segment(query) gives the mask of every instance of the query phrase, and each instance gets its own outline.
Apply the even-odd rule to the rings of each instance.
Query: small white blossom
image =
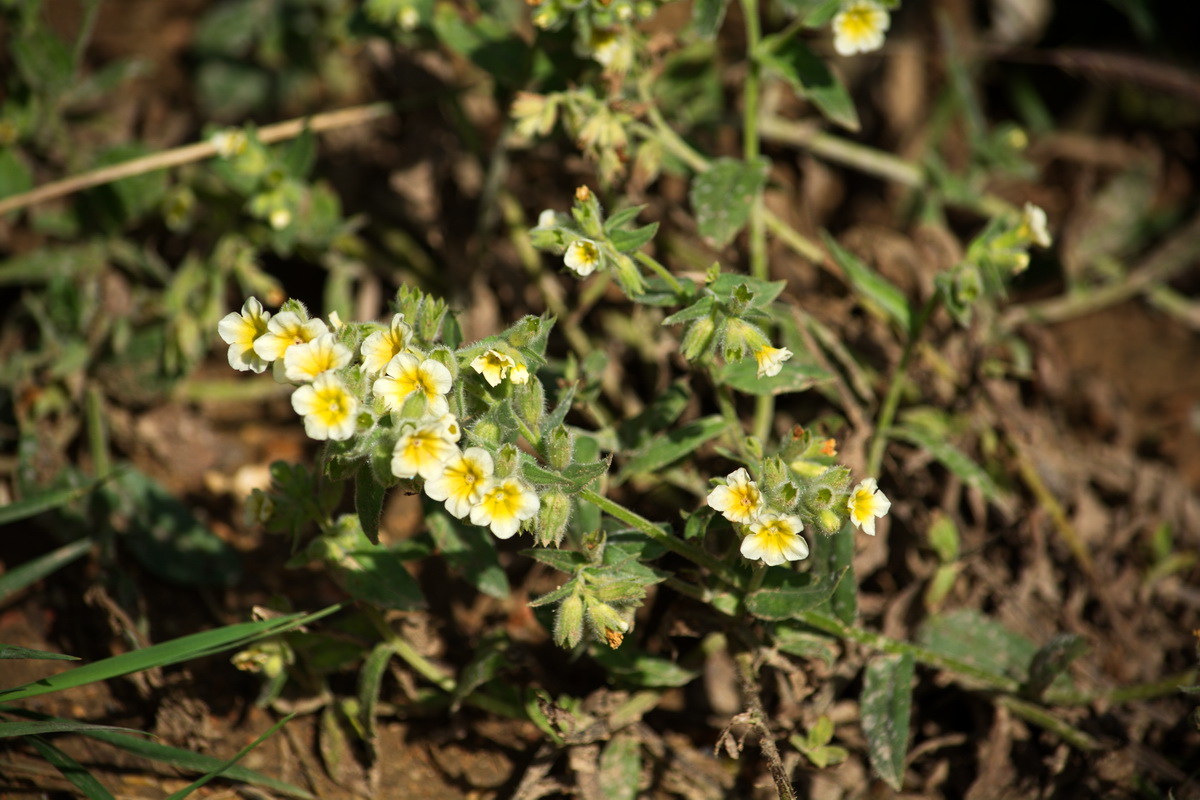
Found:
[[[740,551],[743,556],[752,560],[761,560],[772,567],[788,561],[804,560],[809,554],[809,547],[804,537],[800,535],[804,525],[798,517],[773,514],[764,514],[749,525],[750,533],[742,540]]]
[[[793,353],[786,348],[777,348],[769,346],[764,346],[755,351],[754,355],[758,366],[757,377],[772,377],[778,375],[782,369],[782,364],[790,359]]]
[[[267,332],[255,341],[254,350],[263,361],[272,362],[284,357],[287,350],[294,344],[303,344],[329,332],[326,324],[320,319],[304,319],[294,312],[282,312],[271,318],[268,324]]]
[[[433,359],[422,360],[409,353],[401,353],[391,358],[384,375],[373,383],[373,393],[381,399],[389,411],[400,412],[410,396],[417,394],[425,399],[427,415],[438,416],[447,413],[449,407],[445,395],[451,388],[452,378],[448,368]]]
[[[517,532],[522,522],[535,516],[540,508],[540,500],[534,491],[522,481],[512,477],[500,480],[490,478],[481,489],[481,499],[471,508],[470,517],[471,522],[476,525],[489,527],[498,538],[505,539],[509,538]]]
[[[851,493],[847,502],[847,508],[854,526],[860,528],[869,535],[875,536],[875,519],[884,517],[890,509],[891,502],[878,488],[876,480],[868,477],[858,484]]]
[[[224,317],[218,324],[219,335],[229,345],[228,362],[232,368],[241,371],[264,372],[268,362],[256,353],[255,346],[256,339],[267,332],[271,314],[264,309],[257,299],[250,297],[244,304],[240,313],[232,312]]]
[[[727,476],[725,485],[715,487],[707,496],[707,505],[720,512],[731,522],[746,524],[756,519],[763,508],[762,495],[745,468],[740,468]]]
[[[383,372],[393,357],[408,350],[412,337],[412,330],[403,320],[403,315],[398,313],[393,316],[389,329],[373,332],[363,342],[361,348],[364,371],[373,375]]]
[[[349,348],[337,342],[333,333],[327,333],[309,342],[289,347],[284,355],[285,375],[290,382],[312,382],[319,374],[340,369],[350,363],[352,354]]]
[[[884,35],[890,25],[890,17],[888,11],[880,4],[871,0],[852,0],[843,5],[841,9],[833,19],[832,25],[835,36],[834,47],[839,54],[845,56],[878,50],[884,44]]]
[[[553,227],[557,221],[557,216],[555,211],[551,209],[546,209],[539,213],[536,227],[545,228]]]
[[[294,410],[304,417],[306,435],[317,440],[344,440],[350,438],[355,432],[357,421],[358,402],[345,385],[332,373],[326,372],[317,376],[313,383],[302,386],[293,393],[291,400]]]
[[[475,371],[483,376],[490,386],[495,387],[499,385],[504,378],[508,376],[510,370],[516,368],[516,362],[509,356],[497,350],[490,349],[474,359],[470,365]]]
[[[481,500],[484,484],[493,477],[494,463],[489,452],[481,448],[471,447],[445,461],[440,473],[426,482],[424,491],[432,499],[445,502],[446,511],[461,520],[470,513],[472,507]]]
[[[567,247],[564,257],[564,262],[566,266],[575,272],[581,277],[586,277],[595,271],[600,262],[600,252],[596,243],[588,239],[577,239]]]
[[[435,478],[440,474],[443,464],[454,457],[458,451],[456,444],[459,437],[457,422],[448,424],[444,418],[424,420],[419,426],[409,426],[398,440],[393,451],[391,470],[394,475],[401,478],[413,478],[419,475],[427,480]]]
[[[248,143],[248,139],[243,131],[236,129],[227,129],[213,134],[208,141],[216,150],[219,156],[227,159],[241,154],[245,149]]]
[[[1017,233],[1039,247],[1046,248],[1051,247],[1052,241],[1048,228],[1048,219],[1045,211],[1032,203],[1026,202],[1023,208],[1022,219]]]

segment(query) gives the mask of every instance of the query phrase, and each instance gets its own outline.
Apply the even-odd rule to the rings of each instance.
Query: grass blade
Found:
[[[77,788],[88,800],[114,800],[114,796],[83,766],[61,750],[43,738],[35,736],[29,740],[44,759],[59,770],[63,777]]]
[[[338,609],[339,605],[311,614],[293,614],[269,620],[241,623],[186,636],[86,665],[70,671],[46,677],[18,687],[0,691],[0,702],[8,702],[80,686],[156,667],[165,666],[210,655],[246,645],[256,640],[304,625]]]
[[[46,492],[5,505],[0,506],[0,526],[31,517],[66,504],[87,494],[96,486],[97,482],[94,481],[84,486]]]
[[[21,590],[64,567],[89,551],[94,543],[91,538],[82,538],[36,558],[9,571],[0,577],[0,603],[4,602]]]
[[[78,657],[70,655],[32,649],[11,645],[0,644],[0,660],[9,659],[54,660],[82,660]]]
[[[120,731],[131,733],[143,733],[135,729],[116,726],[106,726],[67,720],[56,720],[30,721],[8,721],[0,722],[0,738],[6,738],[54,733],[73,732],[80,733],[93,730]]]
[[[167,800],[182,800],[196,790],[215,778],[223,775],[249,753],[269,738],[294,717],[294,713],[276,722],[276,723],[254,741],[242,749],[232,758],[183,789],[171,795]]]

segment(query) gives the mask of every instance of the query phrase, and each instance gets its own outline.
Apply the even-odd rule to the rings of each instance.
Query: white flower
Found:
[[[294,410],[304,417],[306,434],[315,440],[346,440],[354,434],[357,422],[358,401],[334,374],[326,372],[317,376],[313,383],[301,387],[294,392],[291,399]]]
[[[1048,219],[1045,211],[1032,203],[1026,202],[1023,208],[1022,219],[1017,233],[1039,247],[1046,248],[1051,247],[1052,239],[1048,230]]]
[[[448,424],[445,418],[450,414],[440,418],[424,420],[420,426],[410,426],[399,438],[394,448],[391,469],[394,475],[401,478],[412,478],[418,475],[427,480],[435,478],[440,474],[443,464],[457,455],[458,449],[456,445],[460,434],[456,421]]]
[[[492,457],[488,451],[477,447],[471,447],[445,462],[440,473],[427,481],[424,488],[427,495],[434,500],[445,501],[446,510],[460,520],[464,518],[482,497],[483,486],[493,476],[494,466]]]
[[[267,368],[267,362],[255,350],[255,340],[267,332],[271,314],[265,310],[256,298],[251,297],[245,301],[240,313],[232,312],[224,317],[218,324],[219,335],[229,345],[228,360],[231,367],[237,370],[261,373]]]
[[[494,349],[490,349],[474,359],[470,365],[475,371],[483,376],[490,386],[495,387],[508,375],[509,371],[516,367],[516,362],[509,356]]]
[[[329,332],[326,324],[320,319],[303,319],[295,312],[282,312],[271,318],[268,324],[267,332],[255,341],[254,350],[263,361],[272,362],[285,356],[286,351],[294,344],[303,344]]]
[[[537,223],[537,227],[542,228],[549,228],[554,226],[557,221],[557,216],[555,211],[551,209],[546,209],[539,213]]]
[[[715,487],[707,497],[707,505],[720,512],[731,522],[746,524],[756,519],[761,511],[763,504],[761,493],[745,468],[740,468],[727,476],[726,485]]]
[[[227,129],[213,134],[208,141],[215,148],[219,156],[227,159],[241,154],[246,148],[248,140],[244,132],[237,129]]]
[[[750,533],[742,541],[740,549],[741,554],[748,559],[764,561],[767,565],[774,566],[782,564],[786,561],[795,561],[805,559],[809,554],[809,547],[804,537],[799,534],[804,529],[799,517],[774,514],[765,514],[750,524]]]
[[[481,488],[481,499],[471,508],[470,519],[473,524],[481,526],[488,526],[498,538],[507,539],[517,532],[522,522],[535,516],[540,508],[540,501],[535,492],[522,481],[512,477],[500,480],[490,479]]]
[[[887,11],[878,3],[871,0],[852,0],[844,5],[833,19],[832,25],[835,36],[834,48],[840,55],[847,56],[860,52],[864,53],[878,49],[883,45],[885,33],[890,25],[890,17]]]
[[[577,239],[567,247],[564,257],[564,263],[581,277],[585,277],[594,272],[600,262],[600,252],[596,243],[588,239]]]
[[[284,355],[285,375],[289,381],[300,382],[311,382],[322,373],[340,369],[349,363],[352,355],[350,349],[337,342],[333,333],[327,333],[309,342],[289,347]]]
[[[764,346],[753,352],[758,366],[757,377],[772,377],[778,375],[782,368],[782,364],[790,359],[793,353],[786,348],[777,348],[769,346]]]
[[[850,514],[850,519],[854,526],[860,528],[869,535],[875,536],[875,519],[884,517],[890,508],[891,502],[878,488],[875,478],[867,478],[858,484],[851,493],[847,502],[847,508]]]
[[[369,374],[379,374],[386,368],[393,357],[407,350],[412,339],[412,330],[403,320],[403,315],[398,313],[393,316],[389,329],[373,332],[363,342],[361,348],[364,370]]]
[[[384,375],[373,383],[373,393],[381,399],[389,411],[400,412],[409,396],[417,394],[424,398],[428,415],[439,416],[448,412],[448,401],[444,395],[451,389],[452,379],[449,371],[443,364],[431,359],[422,360],[409,353],[401,353],[391,358]]]
[[[523,364],[518,362],[510,369],[508,377],[511,382],[516,385],[522,385],[527,383],[529,379],[529,373],[527,367]]]

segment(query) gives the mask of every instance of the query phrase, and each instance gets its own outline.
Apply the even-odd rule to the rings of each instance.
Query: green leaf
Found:
[[[786,281],[766,281],[746,275],[731,273],[722,273],[709,286],[710,291],[719,298],[727,302],[731,300],[735,292],[741,293],[747,291],[752,295],[747,307],[751,309],[764,309],[772,303],[786,287]]]
[[[910,654],[876,656],[866,666],[860,703],[862,728],[867,739],[869,759],[877,774],[897,792],[902,788],[908,739],[912,697],[911,685],[915,662]]]
[[[50,742],[38,736],[34,736],[29,740],[42,757],[56,769],[89,800],[114,800],[112,794],[84,767]]]
[[[985,470],[962,451],[945,439],[934,435],[922,428],[912,425],[902,424],[891,427],[888,432],[889,437],[907,441],[926,450],[940,463],[970,486],[977,489],[989,500],[996,500],[1000,494],[1000,489],[990,475]]]
[[[600,787],[600,795],[607,800],[637,800],[642,765],[639,738],[630,732],[621,732],[614,735],[604,747],[600,757],[597,779]]]
[[[379,528],[387,489],[375,479],[369,462],[359,467],[354,479],[355,499],[355,508],[364,533],[372,545],[379,545]]]
[[[90,737],[118,747],[137,756],[188,771],[205,773],[224,767],[226,762],[217,758],[136,738],[123,734],[99,731],[85,733]],[[225,779],[234,780],[266,788],[272,791],[306,800],[314,800],[313,795],[303,789],[237,765],[223,769],[222,775]]]
[[[182,637],[142,649],[101,660],[61,673],[44,677],[24,685],[0,691],[0,702],[6,703],[98,682],[151,668],[166,666],[246,646],[260,639],[276,635],[310,623],[339,609],[339,604],[311,614],[291,614],[269,620],[241,623]]]
[[[20,591],[76,560],[91,550],[95,542],[89,538],[83,538],[67,544],[10,570],[0,576],[0,603],[4,602]]]
[[[680,687],[689,683],[699,675],[699,671],[687,669],[670,659],[655,657],[627,643],[615,651],[606,647],[596,647],[592,654],[593,659],[602,666],[608,675],[642,688],[661,687]]]
[[[818,539],[816,543],[818,551],[814,560],[814,570],[817,574],[825,576],[843,576],[830,597],[829,611],[844,624],[852,626],[857,618],[857,588],[853,562],[856,538],[854,526],[848,520],[839,531],[831,536]]]
[[[844,0],[779,0],[780,4],[792,15],[801,19],[805,27],[814,28],[820,28],[828,25],[844,3]]]
[[[0,148],[0,199],[29,191],[33,185],[33,178],[31,170],[22,155],[13,148]]]
[[[709,41],[714,39],[721,26],[725,16],[729,0],[694,0],[692,11],[692,27],[699,39]]]
[[[816,608],[828,601],[844,577],[846,570],[832,575],[818,576],[808,573],[797,573],[782,567],[769,567],[761,588],[746,597],[746,608],[754,616],[760,619],[777,621],[796,618],[802,613]]]
[[[173,583],[196,586],[228,586],[236,582],[241,572],[241,560],[236,550],[197,520],[189,508],[181,503],[163,486],[133,467],[124,471],[99,490],[115,509],[114,518],[122,520],[120,544],[147,569],[162,579]]]
[[[43,721],[23,720],[21,721],[6,721],[0,722],[0,738],[6,738],[68,732],[83,732],[91,730],[121,731],[134,734],[151,735],[134,729],[115,726],[106,726],[67,720],[47,720]]]
[[[888,316],[898,323],[905,333],[911,330],[911,312],[906,298],[901,290],[864,264],[855,256],[836,242],[826,231],[822,231],[822,237],[834,260],[841,268],[854,290],[875,304]]]
[[[317,153],[317,144],[315,136],[310,128],[306,127],[301,134],[287,143],[279,146],[278,154],[280,163],[290,176],[299,180],[307,179],[316,161]]]
[[[607,457],[602,460],[570,464],[563,472],[563,476],[570,480],[573,491],[579,491],[586,488],[598,478],[608,473],[611,465],[611,458]]]
[[[461,523],[439,507],[430,509],[427,505],[426,522],[438,550],[452,568],[460,571],[465,579],[478,590],[492,597],[507,598],[512,591],[497,553],[493,538],[480,527]]]
[[[1022,693],[1037,700],[1061,676],[1072,662],[1086,652],[1089,646],[1087,640],[1079,634],[1066,633],[1057,635],[1035,653],[1029,668],[1029,678],[1022,687]]]
[[[711,169],[693,178],[689,198],[696,217],[699,232],[715,247],[723,247],[731,241],[747,223],[754,202],[765,185],[769,161],[761,158],[751,163],[725,158],[713,160]]]
[[[55,99],[71,85],[75,70],[71,49],[47,27],[38,25],[18,36],[9,33],[12,60],[24,83],[53,105]]]
[[[412,610],[425,607],[426,601],[416,581],[406,568],[398,554],[381,545],[372,545],[364,539],[361,547],[346,553],[333,565],[335,579],[354,599],[395,610]]]
[[[665,326],[678,324],[706,317],[710,315],[716,303],[716,298],[711,295],[705,295],[695,302],[666,317],[661,324]]]
[[[630,231],[617,230],[611,233],[608,238],[616,250],[623,253],[633,253],[653,239],[659,229],[659,223],[656,222]]]
[[[451,712],[456,713],[468,696],[478,688],[492,680],[508,660],[507,652],[508,648],[507,638],[502,634],[487,637],[475,651],[471,659],[460,673],[451,700]]]
[[[215,778],[224,775],[242,759],[286,724],[295,716],[294,713],[283,718],[228,760],[215,767],[206,774],[188,786],[169,796],[166,800],[182,800]]]
[[[510,88],[520,88],[524,86],[531,64],[531,48],[515,32],[514,28],[487,16],[479,16],[468,22],[452,3],[439,3],[431,23],[441,43],[472,61],[500,84]]]
[[[359,725],[362,730],[367,732],[367,742],[373,744],[376,737],[376,711],[383,679],[388,665],[395,654],[395,647],[390,642],[380,642],[372,650],[365,660],[358,676]]]
[[[809,100],[831,121],[851,131],[858,131],[861,127],[851,94],[824,62],[809,49],[807,45],[792,33],[764,37],[756,53],[756,59],[767,69],[781,76],[799,96]]]
[[[731,387],[745,394],[775,396],[802,392],[832,380],[833,376],[825,370],[817,366],[793,360],[783,363],[780,373],[774,376],[758,377],[756,360],[752,357],[746,357],[736,362],[724,364],[717,373],[718,382]]]
[[[640,205],[630,206],[614,213],[606,220],[603,226],[604,231],[610,234],[622,228],[626,224],[634,220],[642,210],[646,208],[645,204]]]
[[[652,435],[667,428],[676,422],[682,414],[691,400],[692,394],[685,381],[676,381],[668,389],[657,396],[649,406],[636,416],[620,423],[617,433],[619,441],[625,449],[632,449],[642,444]]]
[[[929,649],[994,675],[1005,676],[1023,682],[1028,674],[1028,667],[1038,649],[1033,641],[1006,628],[998,622],[972,609],[961,609],[929,617],[918,630],[918,642]]]
[[[18,646],[0,644],[0,660],[5,659],[55,660],[66,660],[77,661],[82,659],[75,656],[64,654],[25,648]]]
[[[45,492],[37,495],[4,505],[0,507],[0,525],[4,525],[34,516],[38,514],[67,504],[87,494],[98,484],[95,480],[83,486]]]
[[[693,452],[705,443],[723,433],[729,424],[722,416],[714,415],[699,419],[680,428],[655,436],[645,445],[637,449],[621,471],[617,478],[617,482],[621,482],[634,475],[653,472],[679,460]]]
[[[106,232],[116,231],[158,210],[169,186],[169,180],[166,170],[152,170],[87,190],[78,196],[81,214],[90,215],[89,222],[93,222]],[[93,162],[92,168],[115,166],[157,152],[142,143],[126,143],[113,146],[103,151]]]
[[[573,574],[578,568],[587,564],[587,559],[582,553],[566,550],[553,550],[540,548],[523,550],[521,554],[546,564],[564,573]]]

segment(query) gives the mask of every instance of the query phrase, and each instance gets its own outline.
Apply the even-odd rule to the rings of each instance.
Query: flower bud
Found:
[[[517,385],[514,391],[514,404],[517,412],[521,418],[531,429],[536,430],[540,427],[545,408],[545,395],[544,388],[539,380],[533,379]]]
[[[452,351],[444,347],[437,347],[429,353],[428,358],[433,360],[447,368],[451,376],[452,382],[456,382],[458,378],[459,365]]]
[[[584,603],[579,594],[575,593],[564,599],[560,604],[556,615],[553,635],[556,644],[565,648],[573,648],[581,642],[583,635],[583,623]]]
[[[513,444],[509,443],[500,447],[495,462],[495,474],[497,478],[505,478],[513,475],[517,473],[519,469],[519,458],[517,449]]]
[[[498,425],[489,420],[481,420],[475,424],[471,431],[473,439],[489,450],[493,450],[499,446],[501,439],[501,432]]]
[[[681,345],[681,352],[684,358],[690,362],[697,361],[710,349],[716,333],[716,326],[712,317],[706,317],[695,321],[688,329],[683,338]]]
[[[628,631],[629,625],[613,607],[589,597],[586,607],[587,616],[594,629],[602,635],[608,637],[608,632],[613,631],[622,634]]]
[[[627,254],[621,253],[616,256],[616,278],[629,297],[635,297],[644,293],[646,288],[645,280],[635,262]]]
[[[573,438],[568,430],[560,424],[548,434],[546,441],[546,451],[547,459],[551,466],[558,470],[566,469],[573,462],[574,446]]]
[[[572,506],[571,498],[561,491],[548,491],[540,497],[541,504],[534,530],[534,534],[538,545],[543,547],[558,546],[565,535],[571,514]]]
[[[841,529],[843,521],[840,515],[832,509],[827,508],[821,511],[817,516],[817,523],[822,532],[826,534],[832,534],[837,532]]]

